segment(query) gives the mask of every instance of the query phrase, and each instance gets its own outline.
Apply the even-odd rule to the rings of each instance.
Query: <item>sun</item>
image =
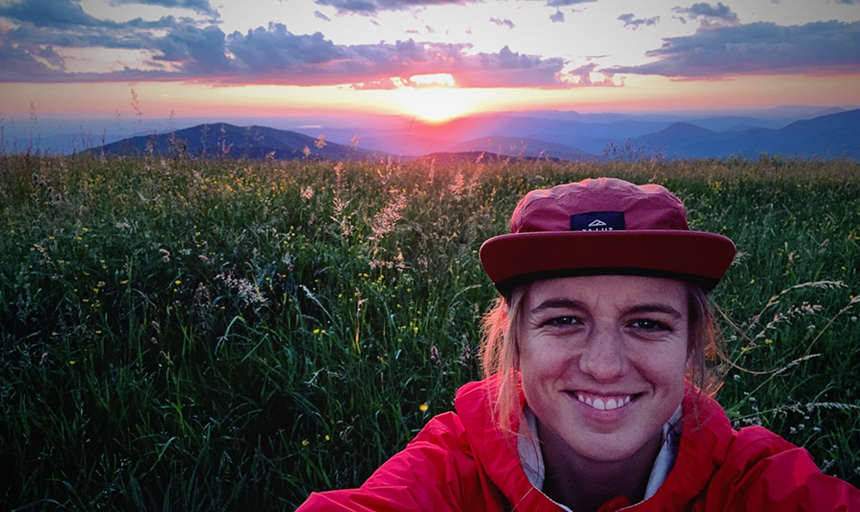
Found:
[[[434,122],[441,122],[463,115],[469,106],[457,89],[437,87],[423,89],[413,89],[406,91],[406,108],[410,113],[427,121]]]
[[[403,110],[426,121],[433,122],[441,122],[458,117],[466,113],[470,108],[471,103],[466,90],[456,87],[451,75],[443,74],[441,75],[423,75],[411,77],[412,87],[404,87],[398,90]]]

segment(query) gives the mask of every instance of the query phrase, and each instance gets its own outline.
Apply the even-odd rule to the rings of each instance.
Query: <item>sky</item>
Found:
[[[351,113],[399,114],[437,120],[481,112],[546,109],[603,112],[734,111],[790,105],[843,106],[860,104],[860,0],[729,0],[713,2],[674,0],[7,0],[0,0],[0,119],[68,118],[325,115]]]

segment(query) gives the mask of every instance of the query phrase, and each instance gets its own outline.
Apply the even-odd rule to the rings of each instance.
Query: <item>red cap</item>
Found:
[[[597,178],[529,192],[518,204],[511,218],[511,233],[491,238],[482,245],[479,255],[485,270],[502,294],[521,282],[557,277],[608,274],[638,275],[671,278],[695,282],[709,292],[716,285],[731,263],[735,253],[735,245],[727,237],[710,233],[690,231],[683,202],[661,185],[648,184],[639,186],[615,178]]]

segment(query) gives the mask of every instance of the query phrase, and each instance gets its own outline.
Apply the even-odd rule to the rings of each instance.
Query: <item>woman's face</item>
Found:
[[[550,437],[562,441],[578,454],[590,460],[603,462],[622,461],[631,457],[661,434],[661,429],[682,402],[685,384],[689,322],[686,288],[681,282],[668,279],[628,276],[588,276],[553,279],[535,282],[526,290],[518,323],[519,364],[526,401],[539,419],[541,431],[549,428]]]

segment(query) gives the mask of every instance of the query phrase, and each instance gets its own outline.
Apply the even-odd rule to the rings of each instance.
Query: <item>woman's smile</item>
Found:
[[[574,392],[575,395],[579,401],[595,409],[602,411],[610,411],[621,408],[630,403],[632,396],[630,395],[614,395],[610,396],[589,394],[581,392]]]

